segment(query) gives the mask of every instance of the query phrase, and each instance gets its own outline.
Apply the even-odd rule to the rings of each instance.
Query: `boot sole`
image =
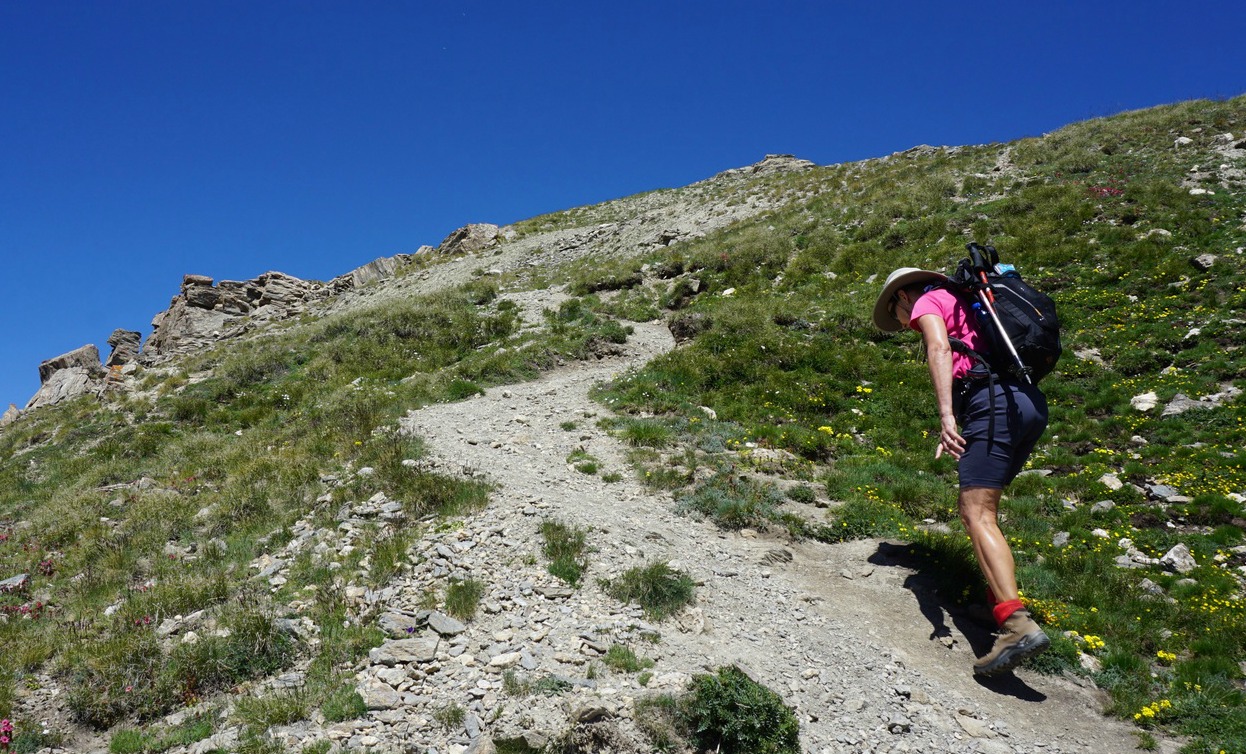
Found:
[[[1050,639],[1044,632],[1039,631],[1024,637],[1014,645],[1003,651],[991,662],[983,666],[974,666],[975,674],[988,676],[1010,671],[1027,658],[1038,655],[1050,647]]]

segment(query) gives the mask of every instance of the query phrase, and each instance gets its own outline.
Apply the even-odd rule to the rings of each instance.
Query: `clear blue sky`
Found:
[[[328,279],[371,260],[435,243],[467,222],[506,222],[653,189],[684,185],[775,153],[793,153],[822,165],[879,156],[920,144],[979,144],[1041,134],[1071,122],[1186,99],[1246,93],[1246,3],[1216,2],[770,2],[592,2],[229,0],[0,0],[0,252],[5,290],[0,300],[0,406],[25,403],[38,388],[38,362],[91,342],[101,347],[115,327],[150,332],[150,319],[167,306],[185,272],[241,281],[273,269],[309,279]]]

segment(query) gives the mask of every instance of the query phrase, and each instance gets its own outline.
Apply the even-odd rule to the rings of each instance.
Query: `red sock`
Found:
[[[998,603],[992,608],[994,616],[998,625],[1002,627],[1005,621],[1014,613],[1018,610],[1022,609],[1024,606],[1021,600],[1016,599]]]
[[[993,608],[998,604],[998,600],[992,590],[988,584],[986,591],[986,598],[989,606]]]

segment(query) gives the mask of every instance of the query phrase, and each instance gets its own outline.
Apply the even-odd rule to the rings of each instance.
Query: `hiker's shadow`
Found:
[[[923,554],[913,545],[883,541],[867,560],[875,566],[904,568],[913,572],[905,579],[904,585],[916,598],[918,609],[931,625],[930,641],[950,648],[956,640],[952,625],[965,638],[976,657],[980,657],[990,650],[993,644],[993,621],[986,605],[966,607],[940,594],[934,574],[939,564]],[[973,676],[980,685],[997,693],[1013,696],[1024,701],[1040,702],[1046,700],[1046,695],[1031,687],[1012,673],[1008,672],[995,676]],[[973,672],[967,667],[965,672]]]

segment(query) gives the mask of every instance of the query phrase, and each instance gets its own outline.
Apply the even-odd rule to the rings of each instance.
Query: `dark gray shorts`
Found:
[[[1048,424],[1048,411],[1045,396],[1037,387],[1006,378],[994,384],[994,417],[993,435],[990,421],[992,410],[990,384],[984,380],[972,385],[960,401],[959,425],[966,446],[958,465],[960,487],[980,487],[1003,490],[1022,469]]]

